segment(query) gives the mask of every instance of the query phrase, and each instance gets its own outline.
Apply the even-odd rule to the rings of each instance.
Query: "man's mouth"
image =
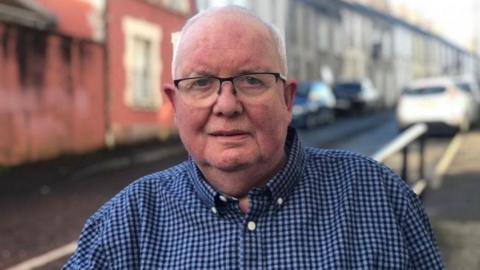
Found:
[[[230,137],[241,136],[245,136],[249,134],[250,133],[240,130],[223,130],[221,131],[216,131],[209,133],[211,136],[220,137]]]

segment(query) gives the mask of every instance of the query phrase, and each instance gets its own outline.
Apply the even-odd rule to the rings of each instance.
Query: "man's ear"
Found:
[[[174,85],[172,84],[165,84],[163,88],[165,95],[171,104],[175,112],[176,108],[175,97],[176,93],[176,89]]]
[[[297,89],[297,82],[294,80],[289,80],[285,83],[285,87],[284,96],[287,107],[290,112],[292,111],[293,104]]]

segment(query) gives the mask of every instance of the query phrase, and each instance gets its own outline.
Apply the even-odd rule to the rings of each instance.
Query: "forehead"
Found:
[[[184,34],[178,51],[177,74],[186,75],[197,72],[203,72],[215,74],[226,73],[235,73],[249,71],[274,71],[278,72],[280,68],[280,58],[271,34],[268,28],[257,19],[248,15],[240,14],[225,14],[214,14],[196,21]]]

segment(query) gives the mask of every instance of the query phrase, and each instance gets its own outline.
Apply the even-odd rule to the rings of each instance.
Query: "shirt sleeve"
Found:
[[[424,210],[422,203],[413,191],[407,190],[409,191],[408,196],[409,202],[402,218],[402,229],[406,239],[407,244],[409,248],[409,254],[412,259],[413,269],[444,269],[443,264],[436,240],[428,218]]]
[[[397,217],[397,222],[401,228],[408,250],[411,260],[410,264],[412,269],[423,269],[428,270],[445,269],[442,260],[434,234],[429,220],[422,203],[418,197],[411,189],[406,182],[388,168],[384,170],[387,182],[385,183],[390,194],[391,203]]]
[[[98,270],[109,269],[108,264],[107,255],[105,251],[103,243],[102,226],[103,223],[100,215],[93,215],[86,223],[81,233],[77,248],[75,252],[62,269],[65,270]]]

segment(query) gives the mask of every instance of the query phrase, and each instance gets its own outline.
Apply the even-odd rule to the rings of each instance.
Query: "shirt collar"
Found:
[[[280,198],[284,200],[290,195],[294,188],[301,178],[305,161],[305,157],[304,148],[299,140],[295,129],[291,127],[289,128],[285,145],[285,150],[287,154],[287,160],[285,164],[282,168],[273,178],[268,181],[267,186],[272,194],[272,198],[276,201]]]
[[[287,154],[287,161],[277,174],[267,182],[266,186],[275,202],[279,199],[284,200],[288,197],[301,177],[304,165],[305,155],[304,151],[295,129],[289,126],[287,134],[287,137],[285,145],[285,150]],[[219,197],[221,194],[214,189],[205,179],[203,175],[191,157],[189,155],[188,162],[188,174],[193,186],[194,191],[204,204],[211,208],[215,207]]]

